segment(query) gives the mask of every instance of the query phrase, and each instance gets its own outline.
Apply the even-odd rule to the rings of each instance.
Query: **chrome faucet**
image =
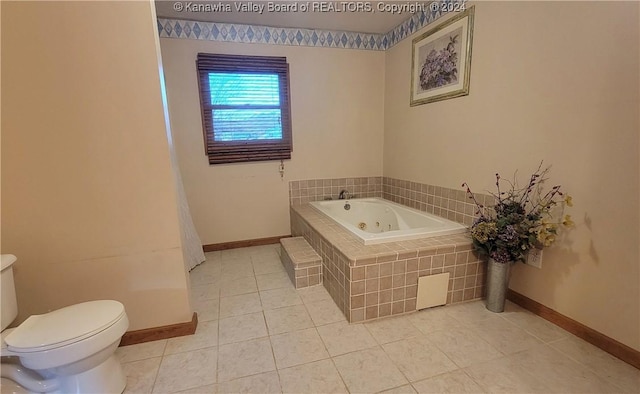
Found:
[[[343,189],[339,194],[338,199],[349,199],[349,192],[345,189]]]

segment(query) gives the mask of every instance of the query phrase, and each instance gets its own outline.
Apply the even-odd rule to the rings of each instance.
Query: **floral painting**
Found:
[[[418,105],[450,98],[467,95],[469,91],[469,82],[471,55],[472,27],[474,12],[472,7],[421,35],[413,40],[412,65],[411,106]]]
[[[420,48],[420,62],[422,65],[419,76],[419,84],[422,91],[426,91],[458,82],[458,70],[460,49],[459,40],[462,29],[461,27],[455,31],[431,43]]]

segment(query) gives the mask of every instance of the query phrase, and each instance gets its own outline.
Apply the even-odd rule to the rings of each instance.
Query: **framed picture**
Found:
[[[413,39],[412,44],[412,61],[410,106],[414,106],[456,97],[468,95],[469,87],[474,11],[474,7],[472,7]]]

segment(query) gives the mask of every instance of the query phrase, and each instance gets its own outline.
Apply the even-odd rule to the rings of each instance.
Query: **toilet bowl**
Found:
[[[119,301],[107,300],[90,301],[69,306],[44,314],[31,316],[16,328],[4,329],[8,324],[5,319],[14,319],[17,314],[17,306],[12,316],[5,316],[5,304],[10,302],[11,294],[4,294],[7,287],[13,288],[13,276],[11,265],[16,259],[11,255],[2,255],[2,361],[0,372],[2,380],[9,379],[31,392],[64,393],[122,393],[126,384],[126,379],[115,353],[121,338],[128,328],[128,319],[123,305]],[[10,276],[11,284],[6,286],[5,280]],[[12,306],[8,305],[6,310],[12,310]]]

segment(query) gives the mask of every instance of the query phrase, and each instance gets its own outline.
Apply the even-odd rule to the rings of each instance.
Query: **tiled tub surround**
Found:
[[[321,256],[323,263],[323,281],[324,285],[349,322],[357,322],[415,311],[418,277],[445,272],[451,273],[447,299],[448,304],[482,298],[486,267],[472,251],[472,242],[467,234],[461,234],[365,246],[362,242],[336,222],[307,204],[291,206],[291,227],[293,236],[303,236]]]
[[[444,187],[385,177],[383,178],[382,195],[383,198],[409,207],[430,213],[470,226],[476,216],[476,207],[472,200],[468,197],[462,188],[452,189]],[[478,202],[487,206],[494,206],[494,199],[491,195],[474,193],[475,198]]]
[[[382,197],[383,177],[356,177],[352,178],[320,179],[293,181],[289,182],[289,189],[290,205],[296,205],[305,204],[309,202],[326,200],[327,199],[337,199],[342,190],[347,190],[354,198],[375,197]]]
[[[289,189],[290,205],[299,205],[315,201],[321,201],[329,198],[336,199],[341,190],[346,190],[356,198],[379,197],[416,209],[430,213],[470,226],[475,218],[476,207],[461,187],[455,189],[386,177],[360,177],[354,178],[319,179],[293,181],[289,182]],[[493,205],[493,197],[489,195],[474,193],[479,203],[489,206]]]

